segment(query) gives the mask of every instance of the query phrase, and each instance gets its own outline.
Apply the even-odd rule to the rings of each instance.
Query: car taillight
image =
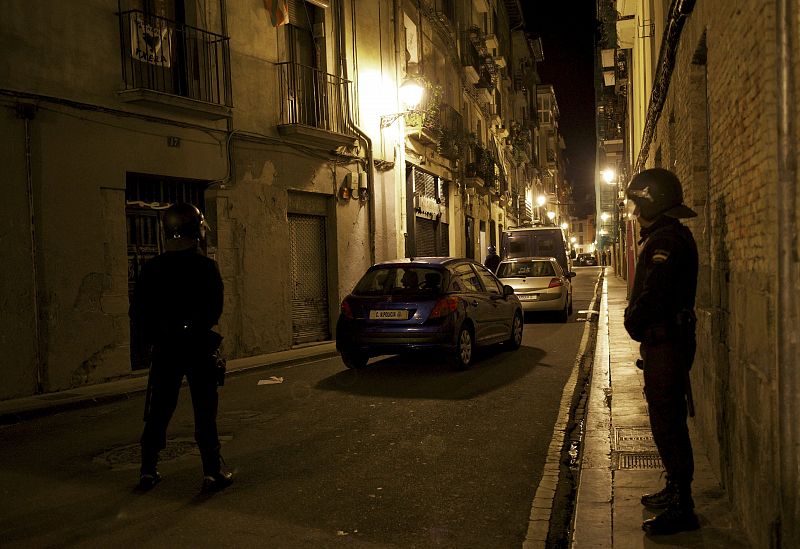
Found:
[[[344,316],[344,317],[349,319],[353,319],[353,315],[351,307],[347,299],[346,299],[342,301],[341,306],[341,312]]]
[[[548,286],[548,288],[558,287],[563,286],[563,282],[562,279],[558,278],[552,278]]]
[[[456,310],[458,306],[458,298],[454,297],[445,297],[438,300],[434,306],[428,318],[437,318],[447,316]]]

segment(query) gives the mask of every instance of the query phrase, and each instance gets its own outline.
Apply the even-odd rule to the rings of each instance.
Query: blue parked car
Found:
[[[521,344],[524,323],[521,303],[510,286],[503,286],[493,273],[475,260],[461,258],[431,257],[426,258],[401,259],[377,264],[369,268],[350,294],[343,300],[337,325],[336,344],[345,365],[350,368],[362,368],[372,356],[422,350],[445,350],[456,367],[466,369],[472,365],[474,347],[504,342],[511,349],[517,349]]]

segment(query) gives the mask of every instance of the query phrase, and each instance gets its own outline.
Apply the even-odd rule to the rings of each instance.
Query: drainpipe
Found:
[[[34,362],[36,385],[36,393],[41,395],[44,391],[44,375],[40,345],[41,340],[40,311],[38,292],[37,242],[35,226],[35,214],[31,152],[31,122],[35,115],[36,106],[29,104],[17,104],[17,117],[24,120],[25,167],[26,183],[26,190],[28,201],[29,229],[30,256],[32,283],[32,308],[34,327]]]
[[[367,165],[366,167],[368,191],[368,202],[370,266],[376,262],[376,211],[374,181],[374,170],[372,141],[368,135],[356,125],[352,118],[351,109],[349,107],[346,111],[346,123],[349,129],[357,134],[365,144]],[[347,63],[344,21],[345,17],[344,0],[340,0],[338,4],[339,12],[339,26],[337,24],[340,61],[340,72],[343,79],[348,81],[348,67]],[[347,106],[352,107],[349,86],[345,85],[345,98]],[[352,20],[353,39],[355,42],[355,15]],[[351,5],[352,12],[355,14],[355,6]]]
[[[402,238],[402,257],[408,256],[410,251],[415,252],[415,250],[409,250],[409,242],[416,243],[412,235],[411,239],[409,233],[413,233],[414,227],[413,206],[411,216],[409,216],[408,194],[409,186],[406,170],[406,147],[405,138],[406,134],[405,117],[400,115],[398,122],[399,126],[399,136],[397,160],[394,169],[396,184],[400,191],[400,233],[399,237]],[[396,81],[399,85],[402,79],[401,68],[405,66],[405,43],[400,41],[404,34],[404,20],[401,0],[393,0],[394,45]]]
[[[797,149],[794,123],[796,112],[793,66],[796,61],[794,54],[793,31],[796,15],[793,0],[776,0],[778,71],[777,107],[778,125],[778,290],[777,321],[778,419],[780,427],[780,469],[781,521],[778,531],[777,546],[787,547],[800,545],[800,506],[798,493],[800,462],[800,401],[797,392],[800,382],[797,325],[798,317],[795,273],[798,263],[796,243],[797,171],[796,161]]]
[[[697,0],[672,0],[661,46],[646,119],[640,151],[633,172],[637,173],[643,170],[649,153],[649,147],[667,95],[682,30],[686,19],[692,12]]]

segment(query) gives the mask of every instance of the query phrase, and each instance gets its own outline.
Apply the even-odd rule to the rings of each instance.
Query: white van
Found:
[[[526,257],[555,257],[565,273],[572,272],[572,261],[569,254],[567,242],[563,231],[560,227],[550,226],[538,226],[509,229],[503,231],[500,256],[502,260]]]

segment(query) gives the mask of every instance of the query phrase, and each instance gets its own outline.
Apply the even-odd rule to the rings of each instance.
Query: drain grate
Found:
[[[651,431],[649,427],[614,427],[614,449],[618,451],[636,452],[645,451],[651,451],[655,452],[656,448]]]
[[[615,455],[615,469],[622,470],[647,469],[663,469],[663,465],[657,452],[617,452]]]

